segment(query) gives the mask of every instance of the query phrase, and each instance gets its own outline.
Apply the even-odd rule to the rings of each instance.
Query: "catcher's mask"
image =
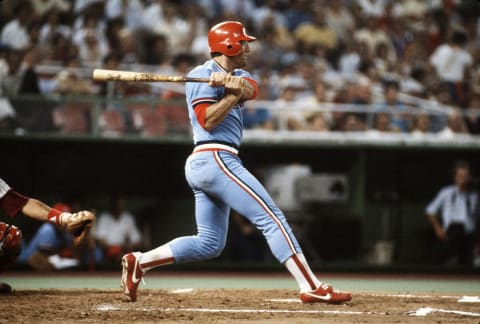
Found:
[[[20,253],[22,243],[22,231],[15,226],[0,222],[0,258],[1,262],[13,262]]]
[[[208,34],[208,41],[210,49],[210,53],[218,52],[227,56],[234,56],[238,55],[241,51],[242,47],[241,41],[245,41],[250,42],[256,40],[256,38],[247,34],[244,27],[242,23],[235,21],[226,21],[213,26],[210,30]]]

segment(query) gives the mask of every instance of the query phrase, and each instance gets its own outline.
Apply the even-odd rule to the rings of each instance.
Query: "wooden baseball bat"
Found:
[[[98,81],[115,81],[138,82],[209,82],[209,78],[196,78],[188,77],[180,75],[162,75],[154,73],[147,73],[128,71],[117,70],[97,69],[93,69],[93,80]]]

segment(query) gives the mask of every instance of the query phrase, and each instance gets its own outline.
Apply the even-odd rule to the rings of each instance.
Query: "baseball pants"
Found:
[[[195,199],[195,215],[197,226],[197,235],[181,237],[173,240],[169,244],[176,262],[185,262],[203,260],[217,257],[225,247],[228,229],[230,207],[245,217],[263,233],[273,254],[279,262],[283,263],[294,254],[303,253],[283,214],[273,201],[263,186],[243,165],[233,148],[222,149],[225,145],[198,145],[188,158],[185,165],[185,173],[188,184],[192,188]]]

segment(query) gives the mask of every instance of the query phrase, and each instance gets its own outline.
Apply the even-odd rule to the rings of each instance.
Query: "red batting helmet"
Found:
[[[223,54],[227,56],[234,56],[238,55],[241,51],[242,46],[240,41],[246,41],[248,42],[256,40],[256,38],[251,36],[247,35],[245,28],[242,23],[234,21],[226,21],[213,26],[210,30],[208,34],[208,41],[211,53],[218,52]]]

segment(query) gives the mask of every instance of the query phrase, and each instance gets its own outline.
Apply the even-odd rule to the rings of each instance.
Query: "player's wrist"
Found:
[[[58,226],[63,226],[68,223],[69,219],[72,217],[72,213],[67,212],[63,212],[59,210],[52,208],[49,212],[48,217],[48,221]]]

